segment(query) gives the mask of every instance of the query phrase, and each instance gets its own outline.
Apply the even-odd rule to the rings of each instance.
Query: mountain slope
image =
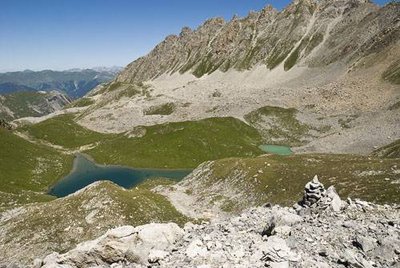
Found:
[[[0,73],[0,94],[5,94],[28,89],[39,91],[48,91],[55,90],[66,93],[69,97],[73,99],[81,97],[101,83],[106,82],[114,78],[119,70],[114,68],[109,70],[105,69],[92,70],[90,69],[80,70],[80,69],[64,71],[57,71],[47,70],[35,72],[31,71]]]
[[[53,149],[43,146],[33,144],[19,137],[10,131],[0,128],[0,188],[0,211],[6,208],[39,201],[46,201],[53,198],[45,194],[50,186],[63,176],[69,173],[72,166],[73,157],[71,156],[62,154]]]
[[[255,126],[263,135],[272,134],[273,139],[264,136],[265,142],[302,147],[295,150],[302,152],[343,153],[367,154],[400,138],[400,110],[395,108],[400,99],[400,91],[396,81],[400,48],[400,3],[390,3],[383,7],[362,0],[342,0],[330,1],[296,0],[279,13],[269,6],[258,12],[252,12],[245,18],[234,17],[229,23],[219,18],[210,19],[195,30],[184,28],[179,36],[169,36],[147,55],[131,63],[112,82],[98,87],[90,93],[91,103],[78,119],[78,123],[90,129],[101,132],[123,133],[137,126],[147,126],[172,122],[195,121],[213,117],[234,117]],[[291,117],[283,115],[279,112],[266,112],[265,107],[273,107],[291,113]]]
[[[61,110],[65,106],[71,103],[71,99],[67,96],[57,91],[46,92],[42,91],[39,92],[35,91],[20,91],[4,95],[0,95],[0,117],[6,120],[12,120],[17,119],[23,117],[27,117],[34,116],[34,117],[46,115],[56,111]]]
[[[259,65],[264,65],[269,69],[275,68],[282,63],[286,71],[297,65],[312,67],[323,66],[337,62],[354,62],[364,56],[381,51],[398,40],[400,33],[400,24],[399,20],[400,4],[393,3],[381,8],[367,1],[360,0],[342,1],[328,1],[296,0],[280,13],[269,6],[258,12],[253,12],[243,19],[235,18],[228,22],[220,18],[211,19],[195,30],[184,28],[179,36],[173,35],[169,36],[146,56],[139,59],[128,65],[122,73],[118,76],[117,81],[130,83],[151,80],[164,74],[177,72],[184,73],[189,72],[198,77],[220,70],[224,72],[230,69],[243,70]]]

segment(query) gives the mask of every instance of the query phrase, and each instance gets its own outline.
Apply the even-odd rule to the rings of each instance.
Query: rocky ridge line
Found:
[[[259,12],[250,12],[247,17],[241,18],[234,16],[231,21],[226,21],[222,18],[212,18],[194,30],[184,27],[179,35],[170,35],[147,55],[136,60],[127,66],[123,72],[117,77],[117,81],[129,83],[152,80],[164,74],[181,73],[191,73],[198,77],[218,71],[226,72],[231,69],[242,71],[260,65],[273,69],[282,64],[286,72],[294,66],[320,67],[336,63],[353,63],[365,56],[381,51],[393,44],[399,39],[400,31],[400,4],[393,3],[381,8],[369,1],[361,0],[295,0],[280,12],[268,5]]]
[[[325,191],[323,186],[316,177],[306,185],[304,199],[292,208],[267,205],[248,210],[239,216],[225,219],[216,219],[199,224],[188,223],[182,228],[173,223],[165,224],[150,224],[136,227],[124,226],[109,231],[98,239],[80,244],[74,249],[64,254],[53,253],[42,260],[37,258],[34,267],[172,267],[298,267],[399,267],[400,259],[400,207],[386,205],[382,206],[358,200],[342,201],[332,186]]]

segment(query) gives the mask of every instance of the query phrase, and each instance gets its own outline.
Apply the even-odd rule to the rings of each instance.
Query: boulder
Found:
[[[183,237],[184,232],[179,226],[173,223],[167,224],[149,224],[137,227],[129,226],[124,226],[110,230],[104,235],[95,240],[90,241],[79,244],[76,248],[62,255],[55,253],[51,254],[44,259],[42,263],[42,267],[81,267],[106,266],[110,263],[126,262],[131,263],[148,264],[148,260],[156,262],[167,256],[167,252],[171,251],[175,243]]]

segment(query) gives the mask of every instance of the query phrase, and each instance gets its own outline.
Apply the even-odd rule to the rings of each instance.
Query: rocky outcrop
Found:
[[[82,243],[66,254],[61,255],[54,253],[48,256],[43,260],[35,259],[35,265],[39,267],[91,267],[95,266],[100,267],[105,267],[112,263],[125,262],[142,264],[155,263],[160,259],[169,254],[174,248],[174,244],[181,239],[184,234],[183,230],[173,223],[168,224],[150,224],[137,227],[125,226],[110,230],[106,234],[95,240]]]
[[[268,69],[273,69],[282,64],[286,71],[296,65],[313,67],[324,66],[337,62],[347,63],[354,62],[364,56],[380,51],[394,43],[399,39],[400,28],[400,4],[392,3],[384,7],[380,8],[369,1],[355,0],[325,1],[307,0],[296,0],[280,12],[269,6],[258,12],[250,12],[248,16],[244,18],[233,17],[229,22],[221,18],[212,18],[193,31],[185,26],[179,35],[170,35],[152,51],[146,56],[142,57],[128,65],[118,77],[117,81],[130,83],[151,80],[164,74],[189,72],[198,77],[212,73],[217,70],[224,72],[230,69],[245,70],[258,65],[265,65]]]
[[[338,211],[333,204],[338,201],[333,195],[333,188],[328,188],[312,206],[316,209],[311,213],[300,213],[310,207],[302,207],[297,211],[292,208],[268,205],[247,210],[239,216],[222,219],[217,219],[199,224],[187,223],[182,229],[174,224],[154,224],[135,227],[125,226],[110,231],[98,239],[81,244],[75,249],[61,255],[54,253],[44,259],[35,261],[36,267],[173,267],[397,267],[400,260],[400,207],[378,205],[358,200],[349,200]],[[312,183],[307,184],[306,189],[324,189],[315,177]],[[330,195],[330,201],[325,200],[322,204],[323,199]],[[306,200],[310,195],[306,192]]]

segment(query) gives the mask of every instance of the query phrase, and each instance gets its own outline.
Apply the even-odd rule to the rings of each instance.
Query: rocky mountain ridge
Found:
[[[124,226],[109,231],[97,239],[79,244],[76,248],[63,254],[53,253],[44,258],[35,260],[34,267],[167,267],[324,267],[398,267],[400,259],[400,216],[398,207],[381,206],[358,200],[341,201],[333,186],[325,190],[322,184],[316,178],[306,185],[303,200],[293,208],[265,205],[264,207],[252,208],[238,216],[225,219],[214,219],[200,224],[186,223],[183,229],[174,223],[162,224],[150,224],[136,227]]]
[[[381,8],[369,1],[355,0],[318,1],[314,0],[295,0],[281,12],[269,6],[258,12],[250,12],[248,16],[244,18],[233,17],[231,21],[226,21],[222,18],[215,18],[207,20],[204,24],[193,30],[185,26],[179,35],[170,35],[147,55],[131,63],[117,76],[117,81],[128,83],[152,80],[164,74],[183,73],[191,73],[197,77],[212,73],[218,70],[224,72],[233,69],[241,71],[250,69],[261,64],[270,70],[283,65],[285,72],[296,66],[321,67],[336,63],[341,63],[347,65],[355,63],[363,57],[374,53],[378,53],[399,40],[400,28],[400,3],[391,3]]]

